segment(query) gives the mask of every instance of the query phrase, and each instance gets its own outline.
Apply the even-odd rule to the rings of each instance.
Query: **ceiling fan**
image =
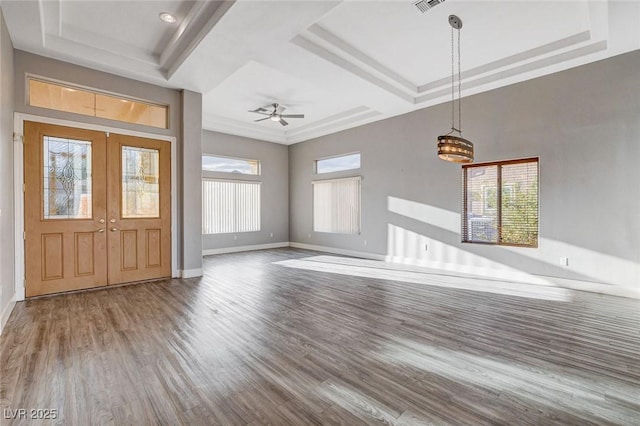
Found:
[[[287,126],[289,123],[283,119],[286,118],[304,118],[304,114],[287,114],[285,115],[281,113],[287,108],[276,103],[272,103],[272,104],[249,111],[250,112],[260,114],[268,116],[254,121],[255,122],[263,121],[270,119],[273,121],[279,122],[283,126]]]

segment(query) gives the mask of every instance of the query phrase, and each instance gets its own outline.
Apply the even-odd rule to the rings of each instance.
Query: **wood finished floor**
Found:
[[[552,301],[283,267],[272,262],[318,255],[304,250],[281,249],[206,257],[204,279],[175,280],[58,296],[18,303],[1,338],[0,409],[57,409],[60,417],[50,423],[70,425],[114,424],[223,425],[389,424],[394,425],[495,424],[516,425],[577,424],[640,424],[640,301],[572,291],[567,301]],[[2,425],[30,423],[3,419]]]

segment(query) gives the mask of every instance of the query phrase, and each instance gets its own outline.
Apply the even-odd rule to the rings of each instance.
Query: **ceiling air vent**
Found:
[[[446,0],[421,0],[414,3],[414,5],[423,13],[424,13],[430,9],[445,1]]]

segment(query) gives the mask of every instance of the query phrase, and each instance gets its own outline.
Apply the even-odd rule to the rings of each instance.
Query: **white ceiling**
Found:
[[[453,13],[463,19],[462,43],[463,97],[640,48],[640,1],[602,1],[522,1],[447,0],[423,14],[409,0],[371,1],[148,1],[54,0],[0,1],[15,48],[169,87],[189,89],[203,93],[203,126],[207,129],[281,143],[291,144],[450,100],[450,27],[446,18]],[[286,113],[305,113],[305,119],[289,119],[289,127],[269,120],[253,123],[260,117],[247,111],[275,102],[288,107]],[[159,21],[158,14],[164,10],[176,14],[179,23],[171,25]]]

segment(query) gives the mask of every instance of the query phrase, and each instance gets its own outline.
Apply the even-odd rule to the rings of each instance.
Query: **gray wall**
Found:
[[[202,94],[184,90],[182,94],[182,128],[181,163],[185,165],[182,177],[182,188],[180,206],[182,212],[181,219],[181,226],[183,238],[182,245],[183,249],[182,254],[183,276],[188,277],[202,275],[202,236],[201,232],[202,212],[201,170],[202,154]]]
[[[13,202],[14,198],[13,181],[13,99],[14,73],[13,69],[14,55],[13,46],[0,8],[0,316],[4,320],[8,313],[7,309],[13,298],[15,289],[14,270],[14,213]],[[1,331],[3,324],[0,324]]]
[[[192,93],[188,95],[189,105],[183,111],[181,91],[162,87],[40,56],[17,50],[15,50],[15,111],[35,115],[138,131],[176,137],[178,142],[178,168],[177,172],[178,190],[178,198],[182,199],[182,189],[189,181],[184,179],[194,167],[200,167],[200,159],[194,160],[193,150],[198,153],[200,145],[198,137],[201,127],[202,106],[196,103],[202,101],[199,94]],[[27,74],[58,80],[101,90],[169,105],[170,113],[168,129],[159,129],[133,124],[34,107],[27,105],[26,92],[26,78]],[[183,243],[200,244],[200,228],[186,227],[184,236],[183,229],[179,226],[177,235],[171,236],[178,240],[178,269],[198,269],[201,262],[201,251],[197,249],[197,255],[189,248],[184,248]],[[178,223],[189,222],[189,218],[182,219],[182,208],[178,208]],[[188,137],[189,149],[186,154],[182,148],[184,136]],[[198,192],[188,194],[191,200],[202,196]],[[189,128],[183,133],[182,126],[183,121]]]
[[[211,154],[223,156],[259,160],[261,164],[261,176],[247,178],[261,181],[261,230],[257,232],[207,235],[203,235],[203,246],[204,250],[284,242],[289,242],[289,198],[288,147],[283,145],[204,130],[203,135],[202,154]],[[217,177],[230,178],[224,174],[218,174]]]
[[[386,255],[396,261],[468,271],[500,270],[597,282],[640,289],[640,137],[640,52],[633,52],[606,60],[463,99],[463,134],[476,144],[476,162],[532,157],[540,157],[540,239],[538,248],[518,248],[464,244],[460,243],[461,166],[439,160],[436,155],[436,137],[450,129],[450,104],[440,105],[291,146],[289,152],[290,176],[290,240],[296,242]],[[362,218],[362,234],[355,236],[312,233],[311,186],[314,159],[354,151],[362,153]],[[560,256],[569,258],[569,267],[560,266]]]

